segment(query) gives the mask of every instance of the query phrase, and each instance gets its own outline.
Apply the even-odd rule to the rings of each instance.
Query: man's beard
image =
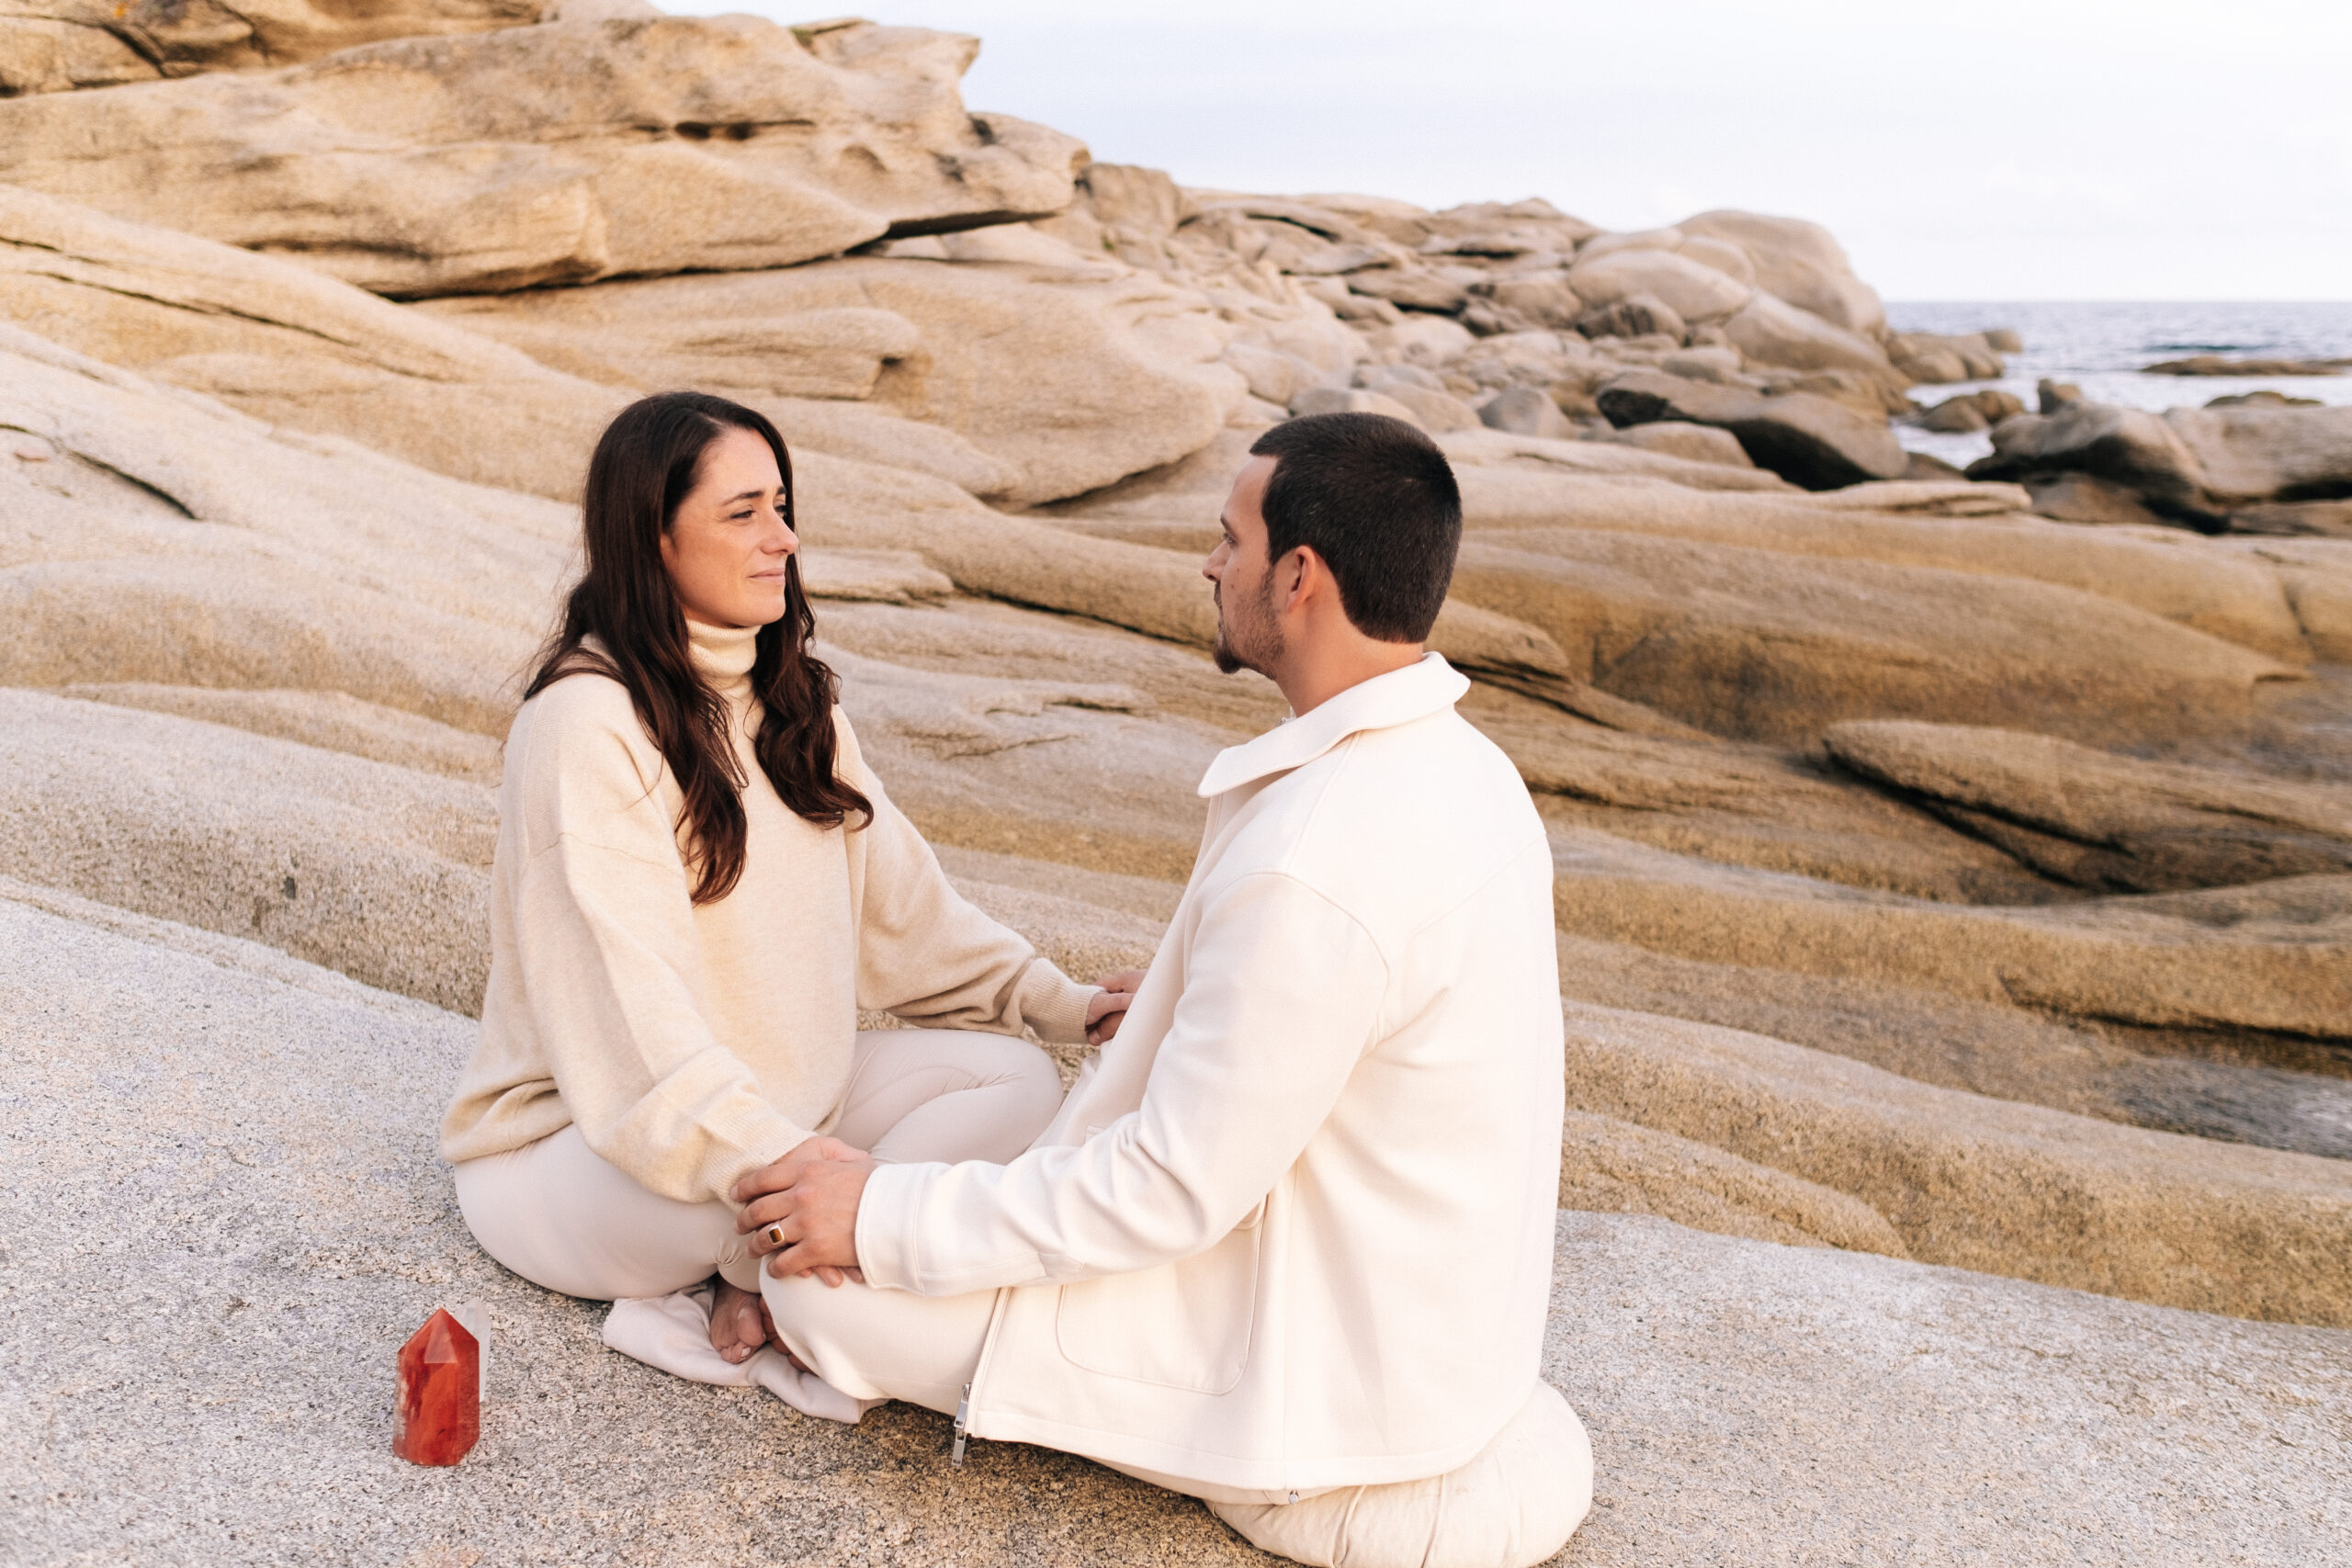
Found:
[[[1240,601],[1229,614],[1219,585],[1214,594],[1218,612],[1217,637],[1212,651],[1213,660],[1220,672],[1230,675],[1247,669],[1268,674],[1268,665],[1280,657],[1283,640],[1274,618],[1272,602],[1272,577],[1269,573],[1253,601]]]

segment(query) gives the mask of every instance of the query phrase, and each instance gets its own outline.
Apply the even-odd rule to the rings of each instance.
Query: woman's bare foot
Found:
[[[714,1277],[715,1290],[709,1328],[711,1346],[730,1364],[741,1364],[769,1341],[765,1306],[759,1293],[740,1290],[721,1277]]]

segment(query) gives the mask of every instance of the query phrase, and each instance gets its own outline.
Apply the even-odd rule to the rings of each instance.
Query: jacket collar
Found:
[[[1223,750],[1212,761],[1196,790],[1200,797],[1213,797],[1274,773],[1305,766],[1355,733],[1400,726],[1451,707],[1469,689],[1469,682],[1432,650],[1415,664],[1360,682],[1313,709],[1244,744]]]

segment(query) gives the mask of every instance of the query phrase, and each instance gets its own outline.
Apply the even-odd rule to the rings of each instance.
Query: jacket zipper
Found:
[[[960,1469],[966,1454],[969,1434],[973,1389],[984,1378],[1007,1312],[1012,1293],[1011,1288],[1000,1288],[996,1293],[981,1354],[975,1367],[971,1381],[965,1383],[954,1419],[950,1457],[951,1469]]]

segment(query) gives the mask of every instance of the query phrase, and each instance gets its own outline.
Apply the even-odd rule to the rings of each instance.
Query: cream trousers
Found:
[[[978,1365],[996,1293],[987,1291],[955,1296],[923,1297],[895,1290],[872,1290],[855,1282],[830,1288],[816,1279],[777,1279],[763,1275],[759,1282],[779,1335],[793,1353],[833,1387],[858,1399],[899,1399],[952,1416]],[[1289,1495],[1234,1488],[1099,1461],[1109,1467],[1168,1490],[1222,1504],[1267,1504],[1292,1501]],[[1321,1495],[1326,1488],[1296,1494],[1299,1499]]]
[[[591,1151],[575,1125],[521,1148],[465,1162],[455,1168],[461,1213],[484,1250],[508,1269],[548,1290],[596,1301],[660,1296],[698,1284],[717,1271],[742,1289],[760,1289],[759,1261],[735,1230],[736,1208],[725,1202],[689,1203],[654,1194]],[[859,1032],[842,1107],[828,1134],[887,1161],[1008,1161],[1026,1149],[1055,1115],[1063,1095],[1058,1075],[1046,1054],[1018,1038],[958,1030],[899,1030]]]

